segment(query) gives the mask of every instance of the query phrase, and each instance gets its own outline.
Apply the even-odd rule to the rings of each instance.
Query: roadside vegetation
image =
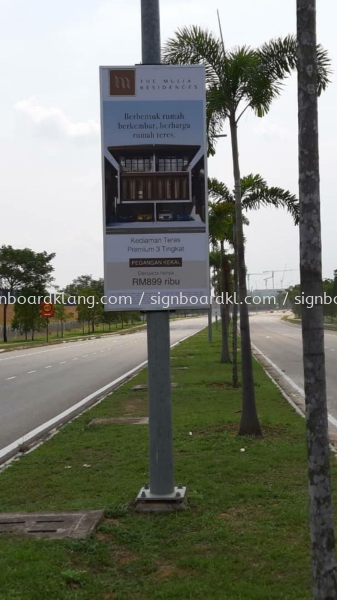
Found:
[[[172,389],[174,426],[175,482],[187,485],[189,507],[184,512],[167,515],[140,515],[133,512],[132,503],[142,485],[148,480],[148,426],[123,423],[99,425],[90,424],[94,418],[124,418],[148,416],[147,390],[132,391],[133,385],[147,383],[146,370],[117,390],[101,403],[62,429],[59,434],[33,452],[25,455],[0,475],[0,512],[50,510],[105,509],[106,518],[96,533],[86,540],[36,541],[10,535],[0,536],[0,597],[6,600],[67,600],[73,598],[84,600],[130,600],[186,598],[217,600],[307,600],[311,598],[310,552],[305,439],[305,423],[291,408],[254,360],[254,373],[258,413],[264,433],[262,438],[237,436],[240,413],[240,390],[231,386],[231,365],[219,363],[222,333],[214,328],[214,343],[208,344],[207,329],[172,349],[172,380],[180,385]],[[332,473],[335,493],[337,477],[336,465],[333,460]]]

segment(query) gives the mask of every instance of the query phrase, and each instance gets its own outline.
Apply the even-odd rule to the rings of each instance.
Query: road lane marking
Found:
[[[7,380],[11,380],[17,377],[15,376],[10,377],[6,378]]]
[[[45,432],[50,430],[57,424],[58,424],[75,411],[84,406],[83,413],[86,410],[85,405],[97,397],[99,397],[113,387],[122,383],[128,379],[128,378],[147,365],[147,361],[144,361],[112,382],[94,392],[70,408],[54,417],[5,447],[0,449],[0,459],[13,452],[17,451],[19,447],[23,444]],[[198,333],[206,327],[201,327],[170,346],[172,349],[187,339]],[[106,397],[106,395],[98,401],[99,402]],[[91,403],[90,408],[93,406]]]
[[[76,344],[76,348],[83,345],[87,345],[92,342],[86,342],[80,343],[76,341],[77,342],[72,342],[68,341],[70,342],[65,342],[57,345],[57,348],[47,349],[49,350],[44,350],[36,352],[30,352],[25,354],[19,355],[10,356],[5,358],[0,358],[0,362],[16,359],[21,358],[25,358],[29,356],[39,355],[40,354],[59,351],[63,349],[68,349],[74,347],[73,343],[74,344]],[[14,350],[13,352],[18,352],[18,350]],[[116,341],[118,340],[114,340],[114,342]]]
[[[304,399],[305,398],[305,394],[304,390],[300,387],[289,377],[268,357],[259,350],[256,345],[252,343],[251,345],[257,353],[261,355],[265,361],[269,363],[277,373],[287,381]],[[328,412],[328,420],[333,426],[337,427],[337,419]]]
[[[67,361],[63,361],[58,364],[65,364],[66,362]]]
[[[35,373],[37,371],[35,370],[31,371],[30,370],[27,374]]]
[[[51,364],[50,366],[45,366],[44,368],[46,369],[51,368]]]
[[[73,360],[78,360],[78,358],[76,357],[71,360],[75,361]]]

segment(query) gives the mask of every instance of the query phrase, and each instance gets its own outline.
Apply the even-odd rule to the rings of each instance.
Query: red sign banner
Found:
[[[54,315],[54,306],[52,303],[48,303],[42,302],[40,306],[40,316],[43,317],[53,317]]]

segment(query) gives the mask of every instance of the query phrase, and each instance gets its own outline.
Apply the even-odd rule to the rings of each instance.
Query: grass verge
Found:
[[[130,506],[140,488],[148,479],[148,427],[128,424],[90,425],[92,418],[147,416],[147,391],[131,391],[133,385],[146,382],[147,374],[145,370],[98,405],[65,427],[59,434],[0,474],[0,512],[49,510],[106,509],[106,518],[95,534],[85,541],[36,541],[8,535],[0,537],[0,600],[146,600],[150,598],[161,600],[183,599],[204,600],[307,600],[311,599],[305,435],[305,423],[292,410],[258,364],[254,364],[258,409],[264,433],[263,439],[238,438],[236,434],[240,417],[240,390],[231,389],[231,367],[218,362],[220,351],[220,332],[214,331],[214,344],[207,343],[207,329],[172,350],[172,380],[180,384],[172,390],[173,402],[176,483],[188,485],[188,509],[183,513],[167,515],[142,515],[133,513]],[[336,482],[336,466],[332,464],[332,474]],[[184,371],[177,366],[188,366]]]
[[[33,340],[24,340],[23,338],[5,343],[0,341],[0,352],[21,349],[27,349],[32,347],[41,346],[53,345],[82,340],[87,340],[92,338],[96,338],[109,335],[121,335],[135,332],[146,328],[146,323],[139,322],[138,324],[127,324],[122,328],[114,328],[109,331],[107,328],[97,328],[94,333],[87,333],[83,334],[82,330],[74,330],[65,332],[64,337],[63,338],[54,333],[49,336],[48,343],[45,335],[39,335]]]
[[[291,324],[297,324],[301,325],[301,319],[296,317],[292,317],[286,316],[281,319]],[[324,321],[324,329],[328,330],[337,331],[337,323],[330,323],[326,321]]]

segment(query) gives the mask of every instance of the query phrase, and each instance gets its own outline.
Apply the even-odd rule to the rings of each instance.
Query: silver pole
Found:
[[[150,478],[150,493],[157,496],[166,496],[174,493],[173,448],[171,397],[170,331],[169,311],[148,311],[147,317],[148,365],[149,413]],[[161,60],[160,45],[160,33],[159,0],[141,0],[142,44],[142,64],[160,64]]]
[[[173,445],[171,399],[170,339],[169,318],[169,313],[164,311],[148,312],[147,321],[148,363],[149,409],[149,436],[150,458],[150,493],[159,496],[166,496],[174,492],[173,453]]]
[[[212,303],[210,307],[208,310],[208,342],[213,342],[213,338],[212,319]]]
[[[159,0],[141,0],[141,16],[142,38],[142,64],[160,64],[161,60],[160,26]]]

